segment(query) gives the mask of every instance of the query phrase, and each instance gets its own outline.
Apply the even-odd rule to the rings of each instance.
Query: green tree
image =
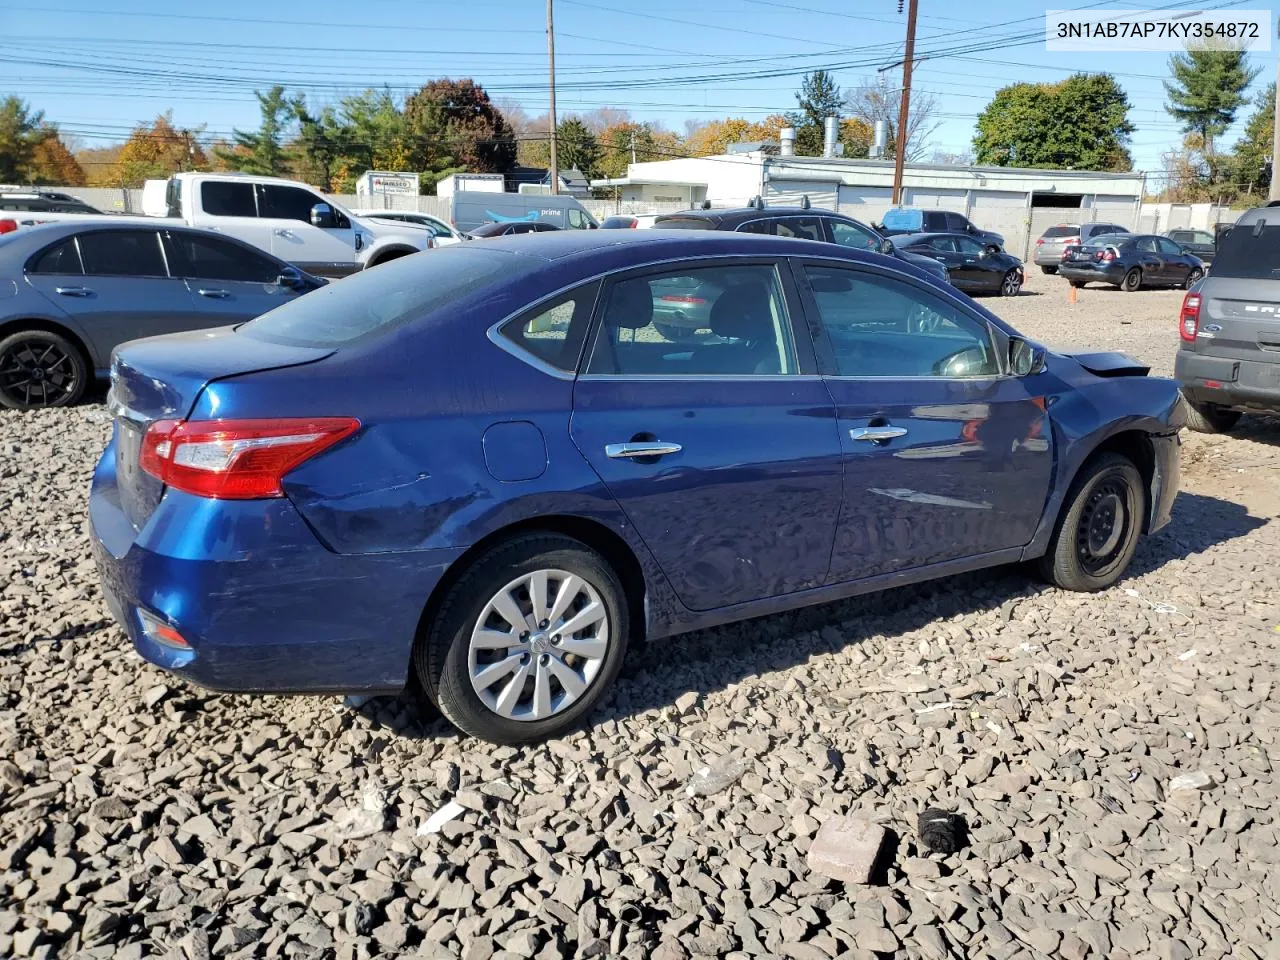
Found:
[[[1234,147],[1231,166],[1233,178],[1240,189],[1265,195],[1270,191],[1271,172],[1267,162],[1271,155],[1275,116],[1275,94],[1276,86],[1274,82],[1255,96],[1254,111],[1246,122],[1243,135]]]
[[[266,94],[254,91],[260,105],[261,123],[257,132],[249,132],[233,129],[234,148],[230,150],[219,150],[217,154],[219,160],[237,170],[258,175],[280,176],[289,172],[290,158],[284,144],[288,132],[296,116],[297,100],[287,99],[283,86],[275,85]]]
[[[1195,134],[1201,137],[1210,183],[1218,181],[1220,164],[1215,147],[1215,140],[1231,126],[1240,107],[1246,103],[1245,91],[1258,73],[1258,69],[1249,66],[1245,51],[1190,49],[1185,52],[1172,55],[1168,61],[1173,80],[1163,82],[1167,97],[1166,111],[1179,123],[1183,134]]]
[[[1132,162],[1127,146],[1134,128],[1128,119],[1129,102],[1125,93],[1110,74],[1080,74],[1054,84],[1019,83],[1000,89],[978,119],[974,144],[976,164],[1001,166],[1112,171],[1131,170]]]
[[[298,125],[298,134],[292,148],[296,158],[295,173],[303,179],[327,192],[335,189],[335,174],[343,165],[343,161],[350,151],[349,129],[341,123],[333,107],[326,107],[313,114],[307,107],[304,99],[300,96],[292,105]]]
[[[820,156],[823,150],[825,117],[840,114],[844,99],[841,90],[830,73],[824,70],[818,70],[804,77],[800,91],[795,94],[799,109],[786,114],[786,118],[796,130],[796,154],[804,156]]]
[[[15,96],[7,96],[0,104],[0,182],[17,182],[25,178],[36,147],[44,137],[43,112],[39,111],[32,112],[26,102]]]
[[[556,158],[562,172],[575,167],[589,179],[596,177],[602,154],[601,147],[595,136],[582,120],[576,117],[570,117],[560,123],[557,127],[556,137],[558,154]]]

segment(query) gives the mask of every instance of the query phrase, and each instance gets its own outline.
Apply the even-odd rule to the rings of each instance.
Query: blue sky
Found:
[[[438,76],[472,76],[496,97],[518,100],[531,115],[546,110],[545,6],[542,0],[363,0],[359,3],[313,0],[304,7],[225,0],[211,7],[146,0],[46,0],[47,4],[0,0],[6,42],[0,56],[0,92],[22,95],[86,146],[121,140],[133,125],[171,107],[179,126],[205,125],[212,136],[258,125],[253,89],[280,82],[319,105],[371,86],[389,85],[400,93]],[[757,118],[792,107],[801,72],[830,67],[843,87],[878,79],[877,67],[900,58],[905,22],[894,0],[631,0],[556,0],[558,96],[561,115],[612,106],[682,131],[685,121],[736,115]],[[1160,154],[1179,139],[1176,127],[1163,109],[1167,53],[1048,53],[1042,39],[1045,8],[1101,6],[1096,0],[963,4],[921,0],[917,52],[955,51],[918,65],[915,87],[936,97],[941,125],[931,140],[936,148],[957,152],[970,144],[975,118],[999,87],[1015,81],[1056,81],[1077,70],[1114,72],[1131,98],[1135,167],[1152,171],[1161,167]],[[1259,88],[1276,75],[1275,52],[1255,55]],[[957,51],[960,45],[1028,41],[998,50]],[[1132,9],[1165,6],[1171,1],[1130,3],[1107,4]],[[899,67],[884,74],[887,83],[900,84]],[[1237,8],[1260,9],[1258,0],[1241,0]]]

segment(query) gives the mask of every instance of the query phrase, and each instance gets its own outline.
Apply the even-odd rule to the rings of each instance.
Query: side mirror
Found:
[[[990,256],[1000,252],[1000,247],[998,244],[990,243],[984,247],[983,254],[985,256]]]
[[[304,282],[301,271],[294,267],[288,266],[282,268],[277,280],[278,285],[284,288],[292,290],[298,290],[303,288]]]
[[[1045,369],[1045,352],[1044,348],[1020,337],[1014,337],[1010,339],[1009,356],[1010,372],[1017,377],[1023,377],[1040,373]]]
[[[323,228],[329,228],[334,226],[335,220],[332,208],[327,204],[315,204],[310,211],[310,221],[313,226]]]
[[[882,239],[878,245],[878,251],[882,254],[891,256],[895,254],[896,250],[892,242],[888,239]]]

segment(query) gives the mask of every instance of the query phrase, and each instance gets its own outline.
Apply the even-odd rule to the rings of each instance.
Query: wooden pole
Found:
[[[549,91],[550,153],[550,191],[554,196],[559,192],[556,104],[554,28],[553,23],[553,0],[547,0],[546,8],[550,87]]]
[[[892,201],[895,206],[901,204],[903,172],[906,148],[915,36],[918,0],[910,0],[909,5],[905,52],[903,67],[903,83],[896,136],[894,175]]]

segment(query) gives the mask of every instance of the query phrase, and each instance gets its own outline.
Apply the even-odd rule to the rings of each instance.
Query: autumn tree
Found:
[[[764,123],[754,123],[742,118],[727,118],[689,126],[685,139],[685,154],[689,156],[706,156],[726,153],[729,146],[736,143],[772,140],[776,142],[779,126],[775,126],[776,118],[768,118]]]
[[[605,128],[597,138],[602,152],[594,175],[604,178],[625,177],[629,163],[664,160],[683,155],[678,137],[670,131],[659,129],[648,123],[639,123],[627,120]]]
[[[1203,144],[1203,152],[1211,183],[1217,180],[1220,165],[1215,142],[1233,123],[1237,112],[1247,101],[1245,91],[1260,71],[1249,65],[1246,52],[1238,50],[1191,49],[1171,56],[1169,62],[1172,80],[1163,82],[1167,97],[1166,111],[1178,122],[1183,133],[1197,135]]]
[[[69,186],[86,186],[86,178],[84,170],[58,134],[56,128],[46,127],[44,136],[39,140],[33,150],[28,166],[28,179],[34,183]]]
[[[977,164],[1017,167],[1111,171],[1128,171],[1133,164],[1127,147],[1135,126],[1128,120],[1129,100],[1112,75],[1079,73],[1057,83],[1020,83],[1001,88],[979,117],[973,145]]]
[[[444,78],[426,84],[406,99],[403,111],[406,124],[412,169],[419,171],[433,191],[435,182],[450,173],[465,170],[474,172],[505,173],[515,164],[516,144],[511,128],[483,88],[470,79],[455,80]]]
[[[175,129],[170,111],[158,116],[150,126],[138,125],[123,146],[108,180],[113,185],[139,187],[146,179],[162,179],[180,171],[207,167],[207,159],[197,139],[200,130]]]

